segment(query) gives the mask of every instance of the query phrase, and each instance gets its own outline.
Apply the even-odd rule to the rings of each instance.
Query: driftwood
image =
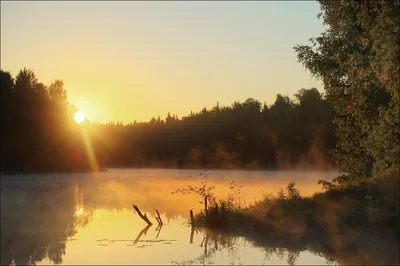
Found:
[[[155,209],[155,210],[157,214],[157,216],[155,217],[158,223],[158,224],[162,226],[163,224],[162,220],[161,219],[160,215],[157,209]]]
[[[193,242],[194,235],[195,229],[192,225],[190,237],[190,244],[194,243]]]
[[[146,235],[146,234],[148,230],[151,226],[151,224],[148,224],[147,226],[140,231],[138,235],[134,241],[133,245],[134,244],[135,244],[139,241],[143,234]]]
[[[193,214],[193,212],[194,211],[190,210],[190,222],[193,229],[195,226],[195,222]]]
[[[190,216],[191,230],[190,239],[190,243],[193,243],[193,240],[195,228],[195,221],[194,219],[193,212],[194,211],[190,210]]]
[[[157,231],[157,234],[155,238],[156,240],[158,238],[161,230],[163,226],[162,224],[158,224],[158,225],[155,231]]]
[[[136,205],[132,204],[134,209],[135,209],[138,214],[148,225],[152,225],[152,224],[145,213],[144,216]]]

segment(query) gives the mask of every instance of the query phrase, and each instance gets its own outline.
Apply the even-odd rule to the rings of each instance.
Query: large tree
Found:
[[[9,72],[0,70],[1,86],[0,108],[1,128],[1,165],[0,172],[26,172],[69,171],[92,170],[85,152],[86,145],[82,127],[73,122],[73,107],[68,103],[62,80],[57,80],[47,87],[37,79],[33,70],[24,68],[19,71],[18,75],[14,79]]]
[[[400,36],[400,0],[376,0],[372,1],[340,0],[319,0],[322,12],[319,16],[322,16],[326,29],[319,37],[310,39],[312,46],[301,45],[294,48],[298,55],[298,60],[314,75],[323,81],[327,98],[337,115],[335,120],[338,143],[333,153],[342,170],[350,175],[342,176],[335,181],[342,183],[346,181],[390,173],[394,169],[398,168],[399,162],[399,147],[400,127],[399,118],[400,54],[399,50]]]

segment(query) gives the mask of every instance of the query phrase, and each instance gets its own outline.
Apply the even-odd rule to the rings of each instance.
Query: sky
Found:
[[[235,101],[243,101],[250,97],[272,105],[278,93],[292,97],[299,89],[315,87],[323,93],[322,83],[314,79],[298,61],[293,46],[300,44],[309,44],[309,38],[319,36],[324,28],[317,15],[320,11],[319,4],[314,1],[257,1],[251,2],[159,1],[123,1],[119,2],[95,1],[25,1],[1,1],[1,70],[10,71],[14,78],[23,67],[32,69],[41,82],[49,84],[56,79],[62,79],[68,94],[68,100],[84,113],[93,122],[119,121],[125,123],[136,121],[147,121],[154,117],[166,118],[168,111],[181,117],[199,111],[204,107],[211,108],[216,105],[230,105]]]

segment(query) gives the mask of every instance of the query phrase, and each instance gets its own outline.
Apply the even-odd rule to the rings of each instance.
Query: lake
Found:
[[[194,183],[199,177],[200,170],[123,169],[109,169],[105,172],[81,174],[40,174],[1,176],[1,264],[38,264],[131,264],[215,264],[219,265],[240,264],[264,265],[311,264],[321,265],[374,263],[373,258],[357,254],[349,255],[316,252],[307,248],[294,250],[283,247],[262,247],[242,237],[229,236],[206,230],[197,230],[192,232],[188,219],[190,209],[197,213],[202,209],[201,199],[193,195],[170,194],[174,190]],[[229,185],[232,180],[242,186],[239,197],[243,206],[262,198],[263,193],[277,192],[280,188],[285,188],[290,181],[295,181],[302,195],[310,195],[322,189],[316,182],[321,179],[332,180],[338,172],[247,171],[229,170],[208,170],[208,182],[215,187],[216,198],[226,197],[230,191]],[[150,227],[141,219],[131,205],[136,204],[148,217],[154,225]],[[157,226],[155,208],[159,211],[164,224],[161,228]],[[376,251],[385,245],[371,240],[371,245],[376,245]]]

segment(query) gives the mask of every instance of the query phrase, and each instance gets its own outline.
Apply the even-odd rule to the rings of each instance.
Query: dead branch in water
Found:
[[[195,230],[193,226],[191,228],[190,240],[190,244],[194,243],[193,242],[194,234]]]
[[[193,212],[194,211],[190,210],[190,216],[191,230],[190,239],[190,243],[193,243],[193,239],[195,228],[195,222],[193,214]]]
[[[194,211],[190,210],[190,222],[193,229],[195,226],[195,222],[193,214],[193,212]]]
[[[157,214],[156,219],[160,226],[161,225],[162,227],[163,223],[161,219],[160,215],[157,209],[155,209],[155,210]]]
[[[148,225],[152,225],[152,224],[145,213],[144,216],[136,205],[132,204],[134,209],[135,209],[138,214]]]
[[[157,231],[157,234],[155,238],[156,240],[158,238],[161,230],[163,226],[162,224],[158,224],[158,225],[155,231]]]
[[[151,224],[148,224],[147,226],[140,231],[138,235],[134,241],[133,245],[134,244],[135,244],[139,241],[143,234],[146,235],[146,234],[148,230],[151,226]]]

